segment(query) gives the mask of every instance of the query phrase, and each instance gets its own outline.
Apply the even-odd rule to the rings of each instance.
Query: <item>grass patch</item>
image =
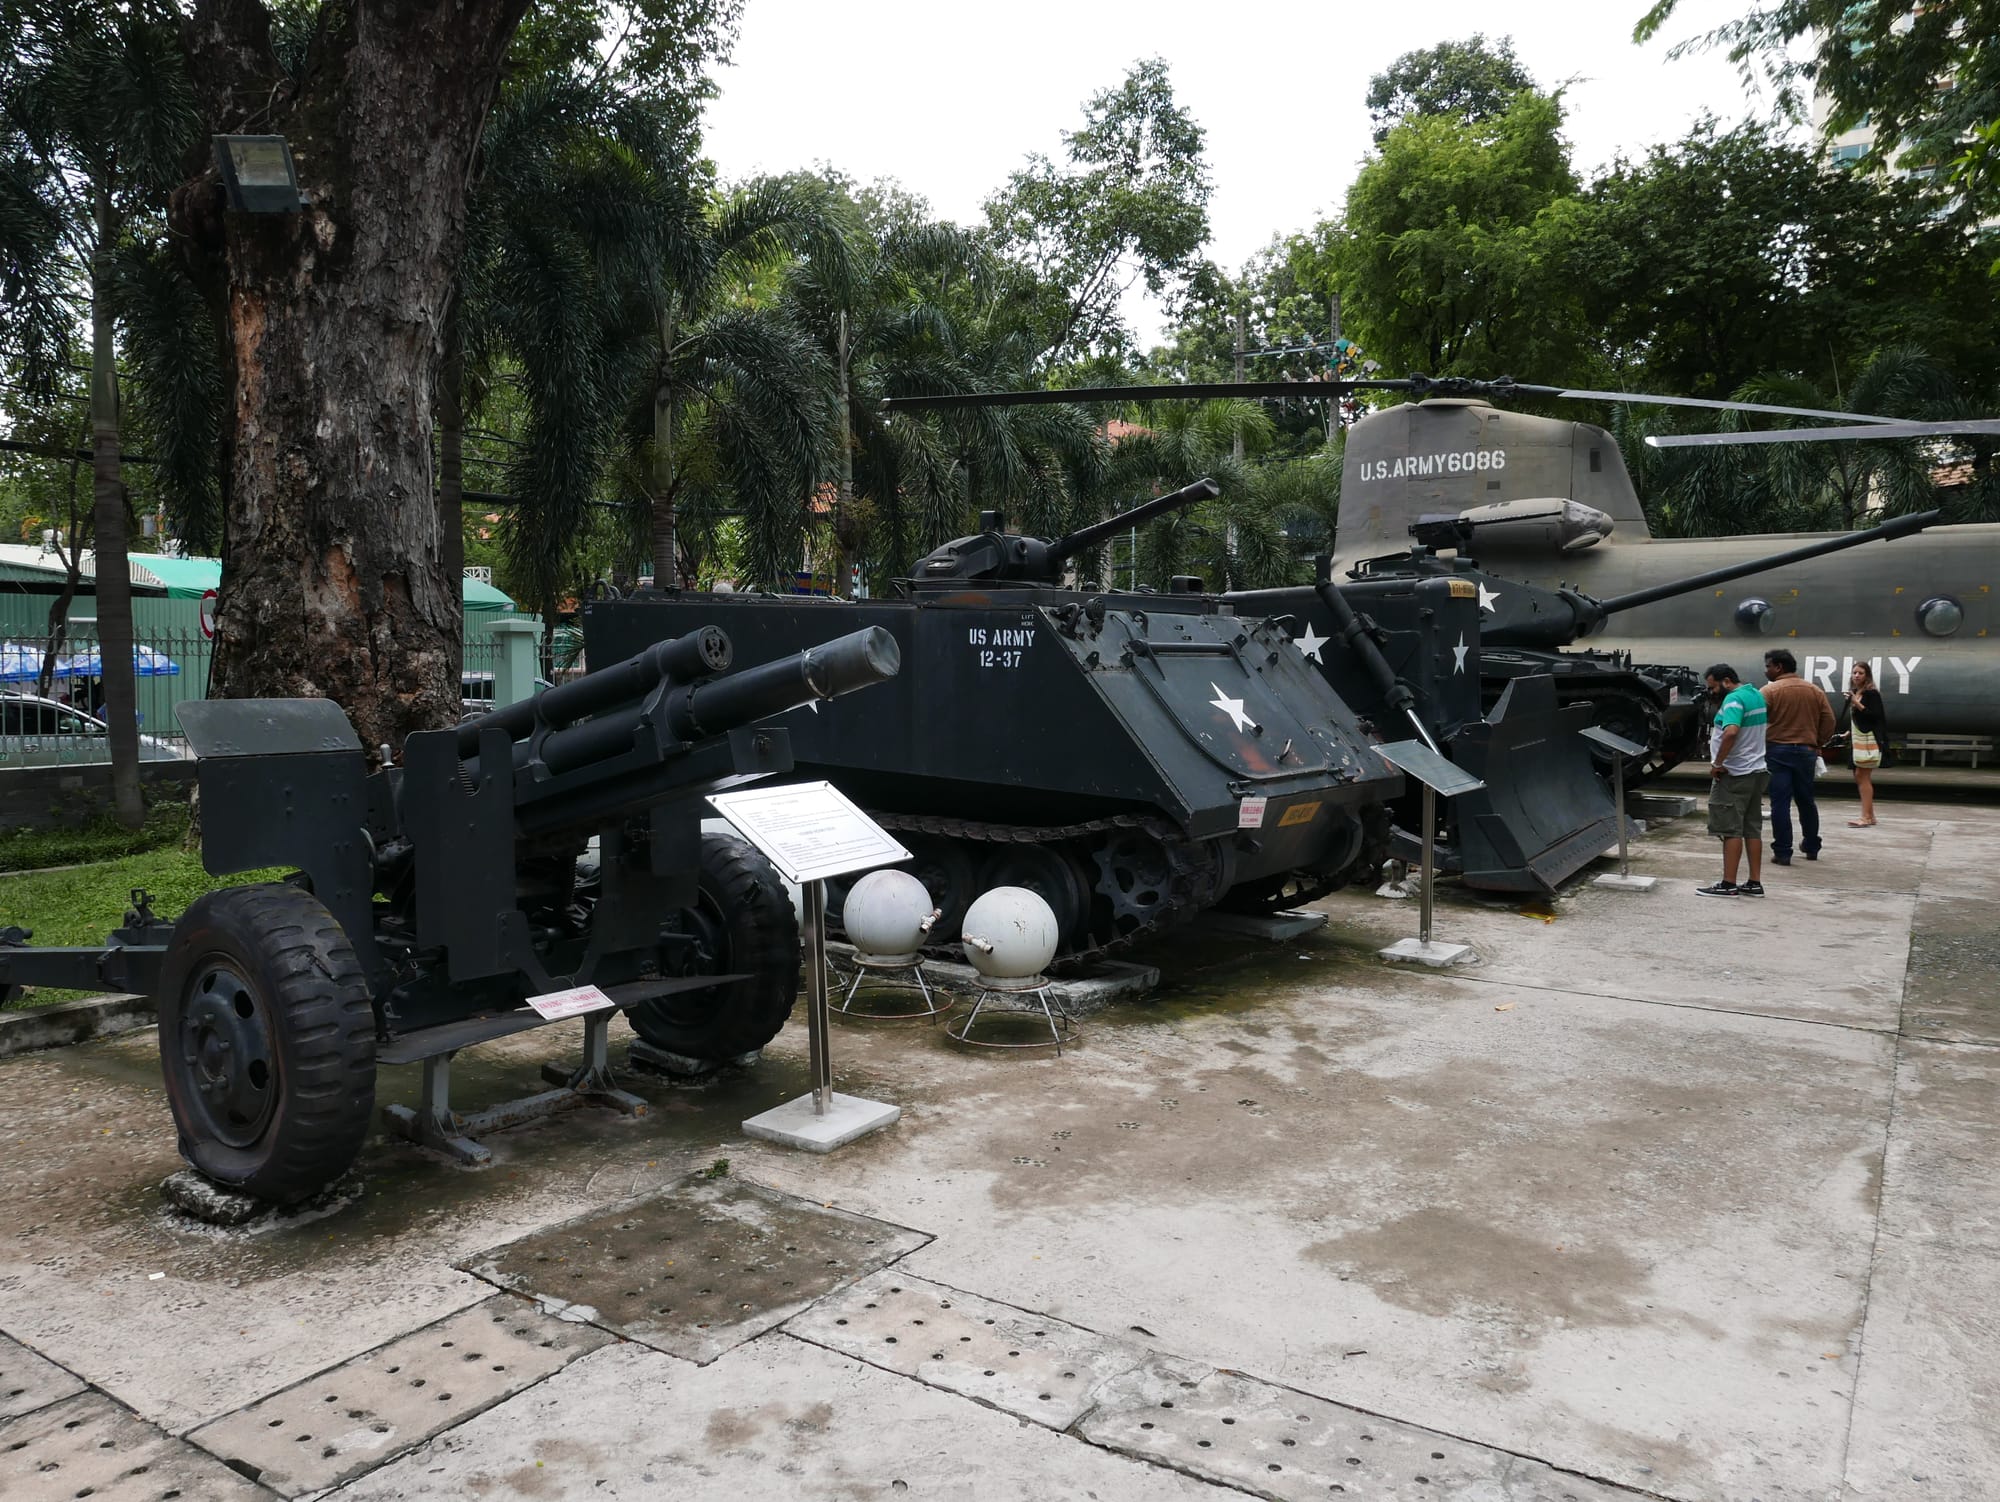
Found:
[[[127,829],[107,813],[79,829],[17,829],[0,834],[0,873],[113,860],[178,845],[186,836],[191,818],[187,804],[164,801],[151,808],[140,830]]]
[[[100,944],[122,922],[134,887],[151,892],[155,914],[174,918],[203,893],[219,888],[282,879],[284,869],[211,877],[202,868],[199,854],[173,846],[68,869],[9,875],[0,885],[0,928],[15,926],[31,929],[37,945],[74,946]],[[11,1005],[16,1008],[46,1005],[95,993],[32,987]]]

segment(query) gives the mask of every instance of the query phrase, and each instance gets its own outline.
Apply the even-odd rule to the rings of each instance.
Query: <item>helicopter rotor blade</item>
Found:
[[[1863,423],[1893,423],[1899,419],[1862,413],[1800,408],[1734,401],[1646,394],[1530,386],[1518,386],[1517,390],[1525,394],[1566,399],[1608,401],[1629,404],[1658,405],[1800,417],[1827,418],[1848,424]]]
[[[1170,385],[1099,387],[883,398],[879,407],[884,412],[915,412],[1005,406],[1111,402],[1122,403],[1161,400],[1205,400],[1223,398],[1323,400],[1356,390],[1410,390],[1413,384],[1407,379],[1367,379],[1342,381],[1252,382],[1219,382]]]
[[[1672,406],[1781,416],[1823,418],[1848,423],[1892,423],[1898,419],[1867,414],[1710,399],[1566,388],[1515,382],[1511,377],[1484,380],[1465,377],[1433,377],[1417,374],[1408,377],[1341,380],[1224,382],[1082,388],[885,398],[879,406],[886,413],[1027,405],[1234,398],[1269,400],[1322,400],[1350,392],[1372,390],[1409,392],[1421,400],[1433,397],[1506,398],[1514,396]]]
[[[1935,422],[1907,421],[1801,429],[1648,436],[1646,444],[1654,448],[1712,447],[1733,445],[1965,436],[2000,436],[2000,419]]]

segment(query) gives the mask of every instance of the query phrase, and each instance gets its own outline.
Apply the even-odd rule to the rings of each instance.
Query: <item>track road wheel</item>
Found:
[[[281,883],[223,889],[198,898],[176,924],[161,976],[157,1007],[163,1073],[183,1157],[200,1172],[223,1186],[281,1205],[304,1199],[332,1183],[352,1165],[369,1130],[375,1098],[375,1025],[368,987],[353,948],[338,923],[311,892]]]
[[[793,1007],[800,977],[799,925],[785,883],[768,861],[744,840],[725,833],[703,833],[697,907],[683,916],[695,944],[668,946],[667,956],[678,955],[679,974],[747,972],[749,979],[669,996],[628,1009],[626,1016],[640,1039],[689,1063],[688,1073],[701,1074],[760,1051],[782,1028]]]

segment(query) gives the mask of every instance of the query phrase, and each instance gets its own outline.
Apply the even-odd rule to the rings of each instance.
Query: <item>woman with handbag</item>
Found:
[[[1880,735],[1887,728],[1885,707],[1869,663],[1857,661],[1852,668],[1847,703],[1851,727],[1852,761],[1860,803],[1860,818],[1848,821],[1850,827],[1862,828],[1875,826],[1873,783],[1874,770],[1882,764]]]

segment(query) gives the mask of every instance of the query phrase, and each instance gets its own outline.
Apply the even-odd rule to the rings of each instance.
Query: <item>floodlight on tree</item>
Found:
[[[279,135],[218,135],[213,138],[218,168],[230,209],[243,213],[297,213],[307,202],[300,191],[295,165],[286,139]]]

